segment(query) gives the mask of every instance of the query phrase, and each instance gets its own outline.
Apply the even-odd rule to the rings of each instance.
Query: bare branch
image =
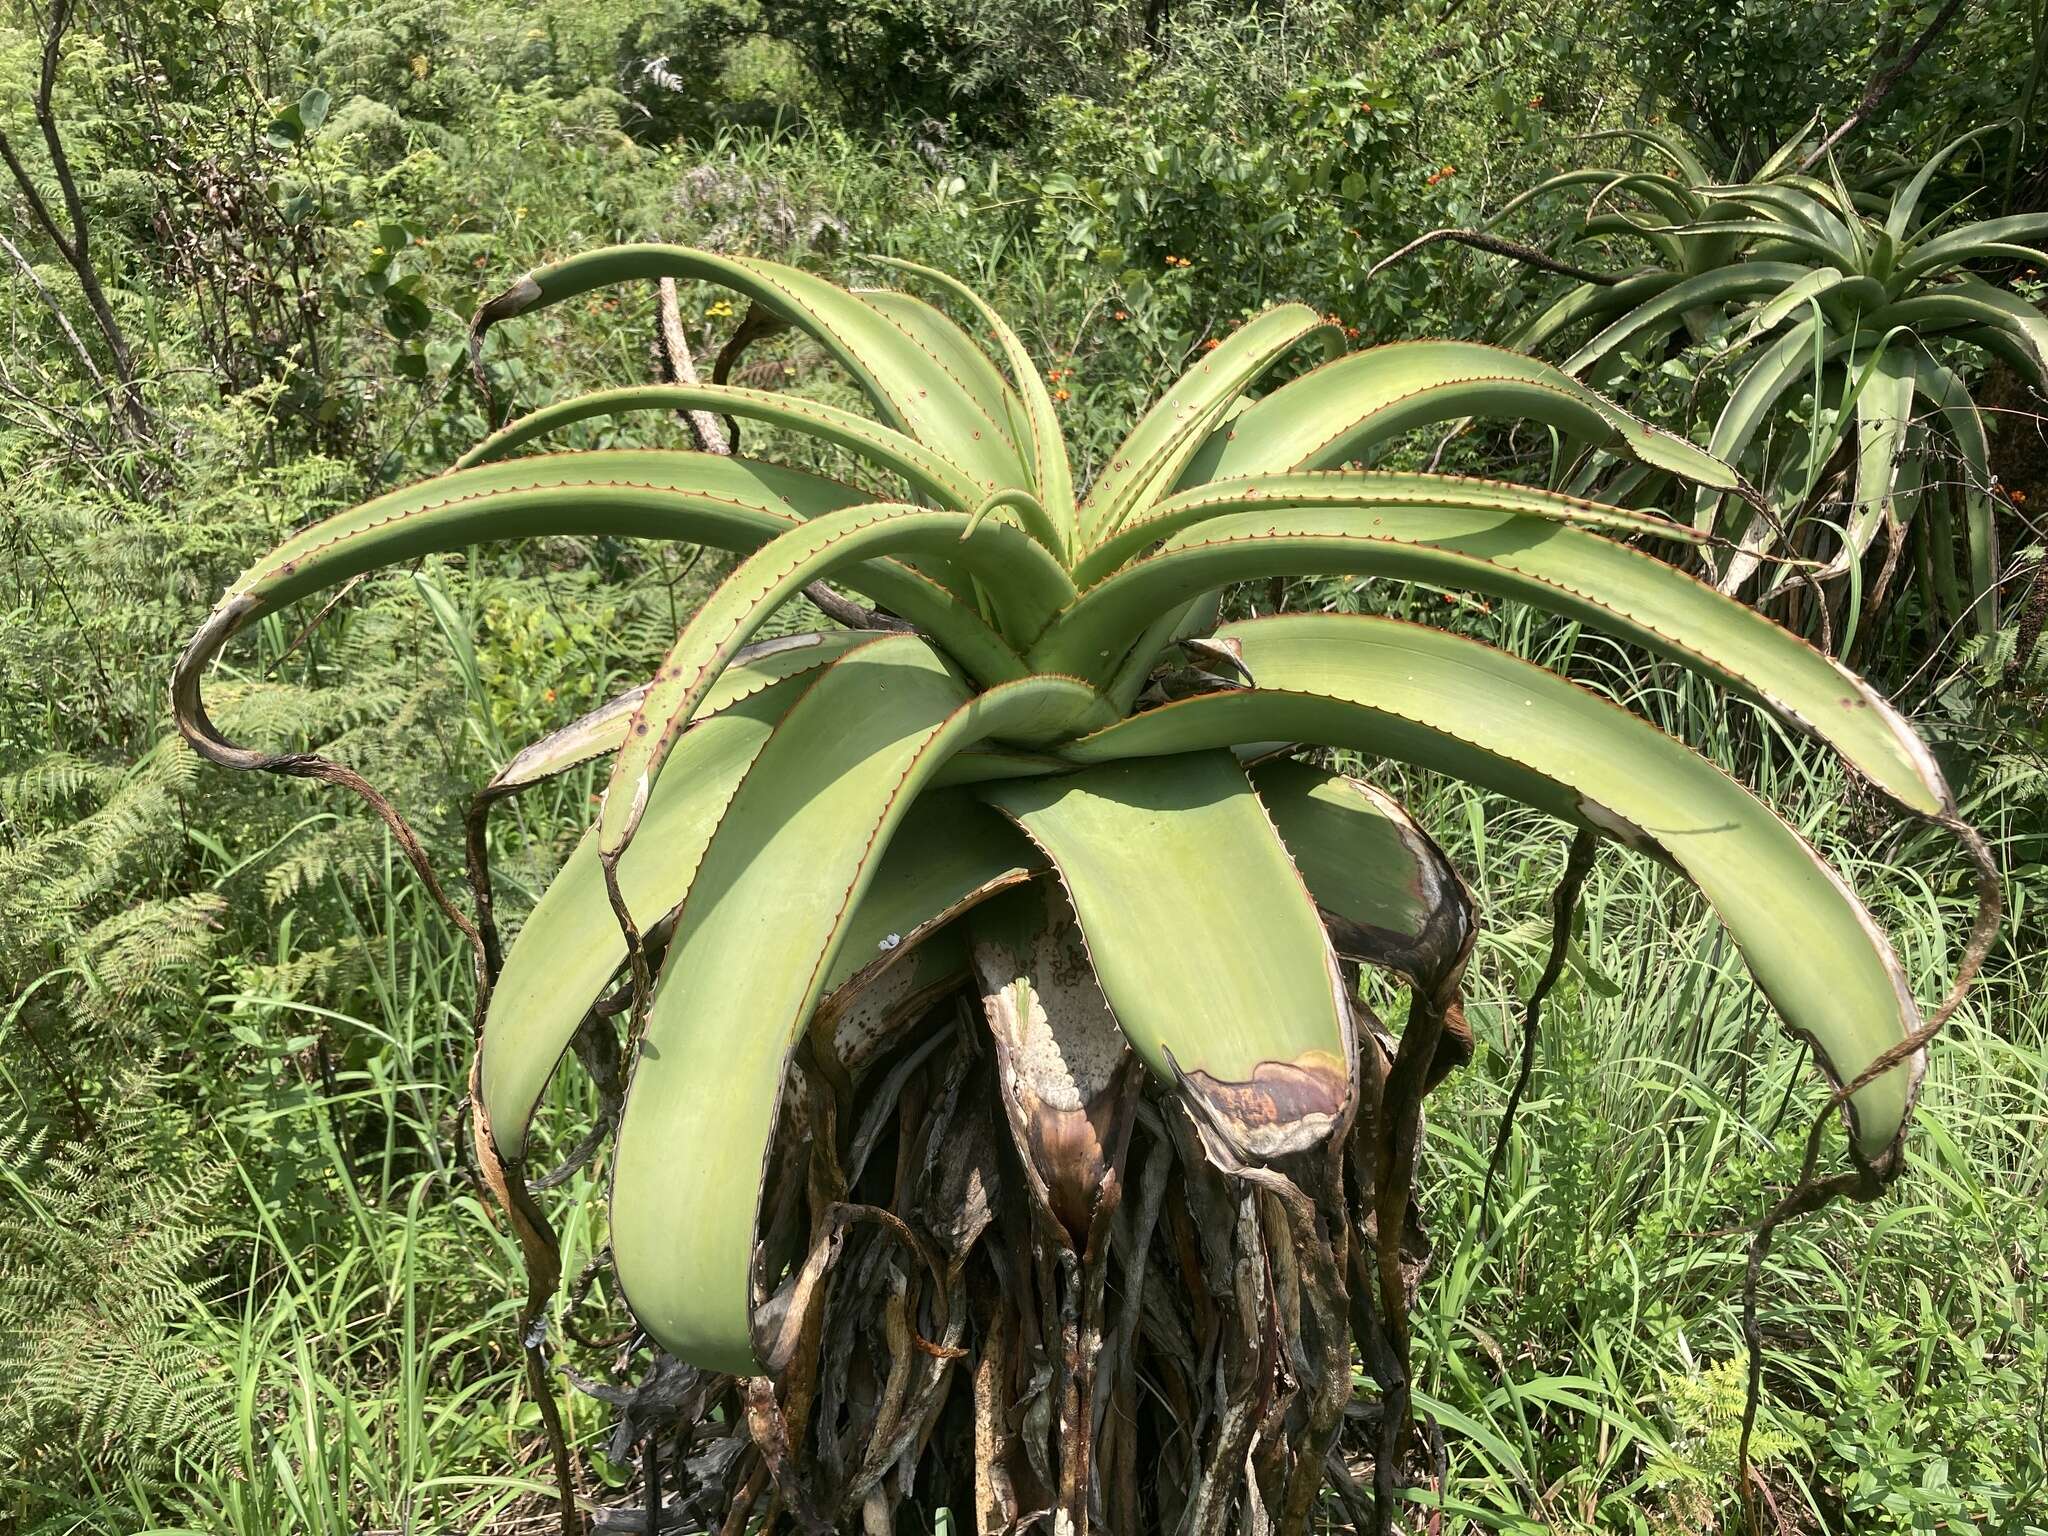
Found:
[[[71,0],[55,0],[47,20],[34,111],[62,197],[70,230],[62,228],[6,134],[0,131],[0,155],[31,212],[75,275],[113,361],[123,413],[136,436],[150,435],[151,423],[138,391],[130,349],[108,302],[91,261],[89,229],[84,208],[57,123],[53,103],[63,39],[71,20]]]
[[[1873,77],[1857,107],[1798,164],[1797,171],[1802,174],[1809,171],[1880,108],[1900,81],[1911,70],[1935,39],[1945,30],[1961,7],[1962,0],[1949,0],[1914,44],[1896,62]]]
[[[695,386],[700,382],[681,318],[676,282],[672,277],[658,279],[657,333],[657,364],[665,382]],[[682,417],[700,451],[724,456],[734,452],[731,441],[715,413],[699,410],[687,410],[676,413]]]
[[[1621,281],[1624,274],[1600,273],[1563,261],[1535,248],[1517,243],[1478,229],[1445,228],[1432,231],[1410,242],[1376,263],[1366,274],[1368,281],[1390,265],[1429,245],[1448,240],[1492,253],[1506,256],[1531,266],[1601,286],[1611,286]]]
[[[0,248],[4,248],[20,268],[52,313],[91,382],[103,392],[107,387],[105,379],[55,297],[43,282],[22,252],[5,235],[0,235]]]

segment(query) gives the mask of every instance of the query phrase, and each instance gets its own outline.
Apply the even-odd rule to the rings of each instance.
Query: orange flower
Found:
[[[1120,309],[1113,312],[1113,318],[1118,321],[1124,321],[1128,319],[1127,311]]]
[[[1053,393],[1055,401],[1064,402],[1070,398],[1070,391],[1065,388],[1058,388]]]
[[[1207,351],[1214,351],[1220,344],[1219,340],[1213,337],[1205,340],[1202,344],[1202,350]]]
[[[2026,491],[2015,491],[2011,493],[2011,500],[2016,505],[2024,505],[2028,499]]]

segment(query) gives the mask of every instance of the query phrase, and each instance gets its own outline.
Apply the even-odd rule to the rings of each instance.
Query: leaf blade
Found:
[[[1625,711],[1537,667],[1457,636],[1377,617],[1308,615],[1250,621],[1219,632],[1238,643],[1264,688],[1211,695],[1166,705],[1083,739],[1062,754],[1082,763],[1191,751],[1239,741],[1301,740],[1387,755],[1461,777],[1669,858],[1700,888],[1717,911],[1788,1029],[1810,1037],[1837,1080],[1848,1082],[1919,1024],[1919,1013],[1889,946],[1847,887],[1782,820],[1712,764]],[[1924,1066],[1924,1050],[1872,1081],[1846,1106],[1857,1156],[1880,1170],[1892,1167]]]

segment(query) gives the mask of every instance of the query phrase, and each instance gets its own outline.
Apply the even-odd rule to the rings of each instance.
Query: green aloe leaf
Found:
[[[481,1048],[483,1097],[500,1154],[511,1163],[521,1160],[532,1111],[580,1020],[627,957],[625,940],[608,901],[594,830],[583,838],[543,894],[512,944],[488,1005]],[[644,930],[653,927],[679,904],[724,810],[752,762],[809,680],[799,677],[777,682],[688,731],[674,754],[672,770],[651,795],[643,822],[646,837],[619,862],[620,891]]]
[[[819,1003],[885,853],[919,797],[954,755],[980,743],[1071,732],[1089,717],[1095,696],[1073,680],[1027,677],[970,697],[944,658],[919,636],[891,635],[859,648],[817,677],[769,739],[720,818],[679,913],[651,1003],[617,1144],[612,1201],[612,1241],[617,1274],[635,1315],[664,1348],[706,1369],[758,1375],[750,1272],[762,1175],[791,1046]]]
[[[1327,470],[1254,476],[1208,482],[1162,500],[1097,547],[1074,568],[1075,584],[1085,592],[1119,571],[1149,547],[1170,538],[1187,536],[1206,523],[1271,507],[1320,508],[1438,507],[1448,511],[1511,512],[1627,536],[1704,544],[1708,536],[1659,515],[1629,511],[1578,497],[1502,481],[1434,474]]]
[[[1860,221],[1851,213],[1845,220],[1836,205],[1847,206],[1846,194],[1832,197],[1815,196],[1786,183],[1762,183],[1716,190],[1718,199],[1755,211],[1767,219],[1793,226],[1800,235],[1818,237],[1832,254],[1832,259],[1852,270],[1861,270],[1864,264]]]
[[[1654,270],[1633,274],[1611,285],[1583,283],[1569,289],[1542,312],[1507,337],[1504,345],[1529,354],[1543,350],[1558,336],[1587,321],[1605,323],[1649,300],[1683,279],[1683,272]]]
[[[1773,330],[1796,314],[1811,311],[1809,301],[1838,287],[1846,280],[1846,275],[1837,268],[1830,266],[1804,270],[1804,275],[1784,287],[1775,297],[1752,312],[1746,331],[1747,338],[1757,338]]]
[[[1854,266],[1854,255],[1841,244],[1803,225],[1780,219],[1738,219],[1704,219],[1680,228],[1674,232],[1682,236],[1731,235],[1760,243],[1759,255],[1785,246],[1788,254],[1794,251],[1807,252],[1826,263],[1847,262]]]
[[[1567,374],[1577,375],[1631,342],[1659,341],[1683,323],[1684,313],[1695,306],[1716,304],[1783,289],[1800,281],[1810,270],[1790,263],[1752,262],[1720,268],[1683,279],[1613,322],[1567,358],[1560,368]]]
[[[1082,739],[1062,753],[1083,764],[1168,756],[1237,743],[1288,740],[1350,748],[1453,774],[1666,858],[1687,874],[1713,904],[1788,1029],[1810,1040],[1832,1077],[1846,1083],[1917,1027],[1920,1015],[1889,945],[1848,888],[1779,817],[1710,762],[1611,703],[1535,666],[1460,637],[1375,616],[1284,616],[1225,627],[1218,637],[1236,643],[1260,686],[1168,704]],[[1858,1159],[1890,1166],[1923,1069],[1924,1053],[1909,1058],[1861,1089],[1848,1105]]]
[[[1293,303],[1268,310],[1238,329],[1200,359],[1136,423],[1099,473],[1078,513],[1083,541],[1091,545],[1114,532],[1123,521],[1175,483],[1185,465],[1222,418],[1261,377],[1298,347],[1319,340],[1329,355],[1341,351],[1342,333],[1306,306]]]
[[[1974,341],[1985,333],[1998,334],[2025,360],[2017,365],[2037,389],[2048,390],[2048,317],[2021,298],[1966,274],[1937,290],[1901,300],[1872,315],[1871,324],[1911,327],[1922,333],[1940,330],[1967,331]]]
[[[1452,982],[1464,963],[1477,925],[1471,896],[1441,850],[1392,798],[1360,779],[1278,757],[1252,766],[1250,778],[1320,912],[1337,953],[1398,972],[1433,994]]]
[[[1681,438],[1641,422],[1555,367],[1519,354],[1476,343],[1431,341],[1389,344],[1349,355],[1276,390],[1211,434],[1180,478],[1179,489],[1227,477],[1335,467],[1360,457],[1375,445],[1418,427],[1468,417],[1506,417],[1541,421],[1592,445],[1730,491],[1741,485],[1728,466]]]
[[[844,449],[902,478],[918,493],[955,510],[972,510],[987,493],[956,464],[905,435],[851,412],[791,395],[729,386],[668,384],[640,386],[591,392],[539,409],[511,423],[470,450],[453,467],[457,469],[503,460],[528,443],[580,421],[643,411],[703,410],[764,422]]]
[[[913,294],[890,289],[856,289],[857,298],[887,318],[922,349],[945,376],[950,387],[962,392],[973,402],[983,423],[943,445],[975,470],[985,493],[1004,487],[1035,487],[1036,477],[1031,472],[1028,414],[1020,397],[999,372],[984,350],[948,314]]]
[[[1349,1115],[1356,1090],[1347,992],[1311,898],[1240,764],[1227,752],[1209,751],[1137,764],[1112,764],[1061,777],[987,786],[981,796],[1014,818],[1052,860],[1080,922],[1097,978],[1126,1038],[1151,1072],[1180,1084],[1192,1107],[1246,1156],[1267,1157],[1312,1147]]]
[[[1045,872],[1045,858],[1012,825],[964,788],[934,789],[918,799],[878,864],[872,881],[850,919],[843,944],[827,975],[827,999],[873,974],[982,901]]]
[[[1980,251],[2038,240],[2048,236],[2048,211],[1984,220],[1961,226],[1933,238],[1914,243],[1899,264],[1901,273],[1912,276],[1975,259]]]
[[[1026,534],[1006,524],[984,521],[977,527],[959,513],[877,503],[824,514],[759,550],[739,565],[692,617],[653,680],[613,766],[599,822],[601,845],[611,858],[632,838],[644,802],[673,743],[733,655],[772,613],[810,581],[846,565],[897,552],[940,551],[998,594],[1005,615],[1027,636],[1036,634],[1073,591],[1070,580],[1051,554]],[[1023,669],[1015,654],[999,643],[975,650],[961,644],[956,636],[979,637],[979,623],[957,627],[955,636],[933,629],[953,657],[986,682],[1014,679]]]
[[[1940,814],[1952,803],[1939,769],[1911,728],[1854,674],[1766,618],[1649,555],[1573,527],[1512,512],[1427,505],[1291,509],[1284,504],[1199,525],[1092,588],[1048,630],[1030,655],[1034,666],[1088,677],[1115,663],[1149,622],[1190,598],[1231,581],[1283,575],[1359,573],[1419,580],[1521,600],[1621,635],[1754,696],[1829,743],[1890,796],[1923,814]]]
[[[997,341],[1020,399],[1030,450],[1033,486],[1041,503],[1063,533],[1062,555],[1070,559],[1078,539],[1074,487],[1056,404],[1020,337],[988,302],[958,279],[932,268],[893,258],[875,257],[878,264],[924,278],[970,306]]]
[[[651,243],[610,247],[581,254],[531,272],[480,308],[472,325],[472,355],[480,358],[483,336],[496,324],[617,283],[670,278],[711,283],[734,290],[807,334],[855,377],[890,426],[976,470],[988,490],[1025,483],[1022,463],[999,420],[992,420],[981,404],[948,373],[944,360],[883,309],[821,278],[782,264]]]
[[[224,739],[207,717],[199,692],[202,674],[233,636],[263,614],[372,570],[484,542],[542,536],[616,536],[682,540],[735,550],[751,550],[821,514],[859,501],[859,493],[816,475],[736,457],[690,453],[607,451],[479,466],[405,487],[312,525],[271,551],[235,580],[189,644],[172,676],[172,694],[179,727],[204,755],[232,766],[260,766],[267,758]],[[940,587],[906,567],[882,560],[861,566],[847,582],[908,618],[954,628],[975,646],[1007,649],[984,625]]]
[[[1993,123],[1982,125],[1955,138],[1926,160],[1907,184],[1892,200],[1886,220],[1886,231],[1896,241],[1907,242],[1912,231],[1919,202],[1932,178],[1963,147],[1979,138],[1996,131],[2003,125]]]

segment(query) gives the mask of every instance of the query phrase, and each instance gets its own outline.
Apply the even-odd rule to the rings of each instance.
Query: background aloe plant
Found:
[[[611,534],[745,552],[642,687],[515,756],[470,818],[476,918],[448,909],[478,956],[473,1149],[529,1264],[525,1346],[536,1395],[548,1402],[542,1309],[561,1262],[527,1159],[541,1090],[572,1046],[615,1121],[608,1280],[647,1333],[680,1362],[658,1386],[696,1429],[680,1509],[739,1530],[754,1509],[780,1509],[808,1529],[888,1530],[906,1499],[973,1509],[984,1532],[1050,1509],[1057,1531],[1303,1529],[1325,1487],[1384,1530],[1412,1454],[1407,1312],[1430,1255],[1411,1197],[1424,1096],[1472,1051],[1458,995],[1478,916],[1444,855],[1390,798],[1332,766],[1331,751],[1406,761],[1511,794],[1579,829],[1550,966],[1595,837],[1615,839],[1686,874],[1716,906],[1763,992],[1834,1083],[1846,1137],[1839,1173],[1818,1174],[1829,1113],[1814,1124],[1805,1176],[1759,1232],[1838,1193],[1871,1196],[1895,1176],[1925,1057],[1997,920],[1991,885],[1950,997],[1924,1017],[1885,939],[1847,886],[1782,819],[1706,759],[1570,680],[1448,631],[1357,614],[1280,614],[1218,622],[1238,583],[1302,573],[1414,578],[1525,602],[1605,630],[1757,700],[1828,744],[1899,807],[1950,827],[1989,871],[1930,754],[1890,706],[1835,661],[1636,545],[1712,545],[1691,526],[1520,485],[1349,468],[1399,432],[1474,415],[1513,417],[1717,497],[1745,489],[1722,459],[1634,419],[1556,368],[1473,343],[1415,343],[1340,355],[1261,393],[1268,378],[1341,339],[1306,307],[1270,309],[1203,356],[1077,495],[1052,394],[1003,320],[949,277],[906,266],[996,343],[905,291],[850,291],[771,262],[637,244],[535,270],[478,312],[471,355],[494,324],[628,280],[709,281],[751,301],[737,341],[794,325],[858,381],[872,417],[724,384],[684,382],[569,401],[508,425],[452,470],[299,532],[236,581],[180,659],[171,690],[185,736],[215,762],[343,782],[376,804],[438,898],[441,891],[404,819],[355,773],[315,754],[267,755],[226,740],[206,716],[201,679],[239,630],[368,570],[497,538]],[[488,905],[489,805],[603,755],[612,761],[596,822],[503,953]],[[510,456],[557,425],[596,413],[654,409],[713,412],[804,434],[842,473],[697,450]],[[761,636],[807,585],[829,577],[880,604],[887,628]],[[1374,1472],[1376,1514],[1337,1453],[1353,1394],[1353,1346],[1381,1392],[1355,1430]],[[1398,1037],[1361,1000],[1359,965],[1398,975],[1408,998]],[[659,1466],[649,1463],[649,1529],[662,1524]]]
[[[1693,525],[1733,541],[1713,557],[1714,579],[1724,592],[1796,595],[1792,557],[1833,588],[1832,604],[1852,635],[1860,614],[1882,608],[1905,570],[1919,577],[1930,612],[1989,634],[1999,626],[1999,496],[1986,425],[1964,374],[1987,358],[2005,362],[2030,389],[2048,395],[2048,324],[2035,307],[1977,272],[2048,262],[2035,244],[2048,230],[2048,213],[1972,217],[1971,196],[1929,210],[1929,189],[1962,152],[1995,129],[1986,126],[1951,141],[1916,167],[1889,168],[1852,187],[1829,159],[1821,174],[1802,170],[1807,134],[1794,135],[1747,180],[1727,182],[1678,137],[1638,130],[1612,136],[1647,148],[1651,170],[1584,167],[1548,179],[1505,204],[1490,227],[1545,193],[1581,186],[1593,194],[1554,248],[1580,262],[1587,244],[1650,253],[1646,265],[1590,273],[1510,334],[1509,346],[1558,356],[1562,371],[1608,389],[1636,384],[1659,365],[1686,371],[1680,354],[1703,343],[1711,349],[1696,388],[1717,405],[1708,448],[1751,475],[1765,493],[1761,506],[1704,485],[1694,493]],[[1656,500],[1663,487],[1626,468],[1605,478],[1607,496]],[[1581,484],[1612,465],[1583,466]]]

